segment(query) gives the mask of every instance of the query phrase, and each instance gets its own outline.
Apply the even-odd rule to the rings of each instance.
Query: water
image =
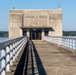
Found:
[[[7,40],[9,38],[7,37],[0,37],[0,43]]]
[[[0,43],[6,41],[8,38],[9,37],[0,37]],[[1,56],[1,51],[0,53],[0,58]]]
[[[0,37],[0,43],[6,41],[8,38],[9,37]],[[1,57],[1,50],[0,52],[0,59]],[[0,63],[0,70],[1,68],[1,61]]]

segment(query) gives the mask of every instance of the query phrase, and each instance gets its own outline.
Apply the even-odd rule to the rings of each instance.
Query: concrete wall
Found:
[[[22,36],[22,29],[19,27],[22,26],[22,14],[17,13],[19,14],[11,14],[10,12],[9,19],[9,38],[13,38]]]
[[[14,10],[10,10],[9,19],[9,38],[13,38],[22,36],[22,29],[20,28],[32,28],[30,27],[35,28],[33,27],[38,28],[38,27],[41,28],[39,27],[43,28],[45,27],[45,28],[49,27],[47,28],[51,28],[55,31],[51,31],[50,29],[49,34],[51,36],[62,36],[62,10],[61,9],[53,10],[20,10],[12,9]],[[43,36],[43,34],[41,35]],[[43,39],[43,37],[41,38]]]

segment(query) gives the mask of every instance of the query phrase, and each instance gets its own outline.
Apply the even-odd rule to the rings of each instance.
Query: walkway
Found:
[[[44,41],[32,41],[34,42],[29,42],[22,53],[22,55],[20,58],[21,53],[18,58],[17,60],[16,58],[16,62],[15,62],[13,67],[11,67],[11,72],[6,74],[9,75],[76,75],[76,56],[75,56],[70,52],[66,50],[59,48],[56,46],[52,44],[48,43]],[[17,65],[18,63],[18,67]]]

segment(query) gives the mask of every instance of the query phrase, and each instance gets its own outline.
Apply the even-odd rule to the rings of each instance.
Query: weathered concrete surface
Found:
[[[26,29],[27,34],[26,32],[26,34],[29,38],[30,36],[30,28],[37,28],[44,29],[51,28],[47,30],[49,30],[49,34],[47,35],[54,36],[62,36],[62,9],[61,9],[57,8],[59,9],[53,10],[49,9],[51,10],[44,9],[38,10],[40,9],[35,10],[37,9],[27,9],[29,10],[24,9],[22,10],[18,9],[14,9],[10,10],[9,17],[9,38],[14,38],[18,37],[23,36],[23,29]],[[42,41],[44,37],[44,36],[42,33]],[[51,30],[52,27],[53,30]]]
[[[42,42],[34,41],[35,46],[41,60],[44,68],[46,72],[47,75],[76,75],[76,56],[75,56],[70,52],[63,49],[64,50],[62,50],[55,46],[51,44],[44,42]]]
[[[73,54],[73,53],[68,50],[63,49],[58,47],[57,46],[47,42],[43,41],[34,41],[29,43],[29,48],[26,50],[28,50],[25,58],[25,52],[23,58],[21,56],[22,60],[20,59],[22,62],[20,63],[25,65],[14,67],[14,70],[12,71],[13,67],[11,70],[12,72],[7,74],[8,75],[76,75],[76,56],[74,55]],[[18,68],[16,67],[20,68],[17,72],[17,69],[15,68]],[[23,68],[22,70],[22,66],[24,66]],[[17,64],[16,62],[15,64]]]

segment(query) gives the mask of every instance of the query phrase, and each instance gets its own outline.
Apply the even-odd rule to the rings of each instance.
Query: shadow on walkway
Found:
[[[46,75],[46,73],[42,63],[38,53],[35,46],[33,42],[32,41],[33,47],[33,48],[35,56],[37,66],[38,70],[38,74],[41,75]]]
[[[31,41],[29,41],[26,46],[20,60],[15,72],[14,75],[36,75],[34,74],[41,75],[46,75],[46,73],[41,61],[41,60],[38,54],[35,46],[33,42]]]
[[[14,75],[23,75],[23,72],[26,60],[26,55],[28,52],[28,41],[25,47],[22,55],[18,64],[15,72]]]

